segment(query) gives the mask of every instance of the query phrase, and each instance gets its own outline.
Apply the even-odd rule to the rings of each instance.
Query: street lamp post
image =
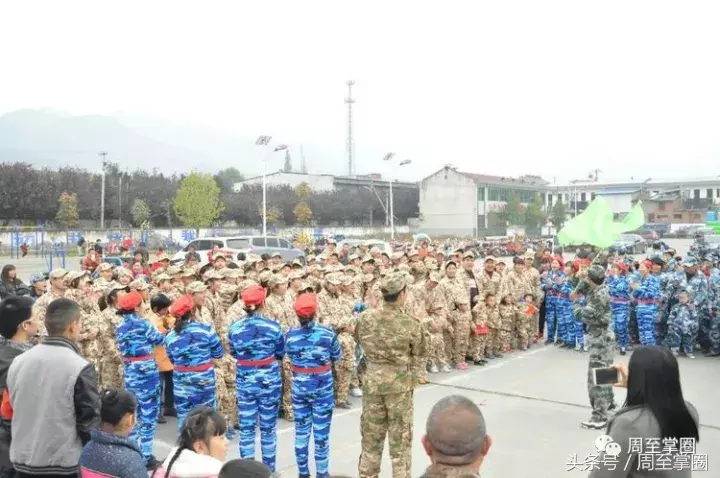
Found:
[[[100,225],[100,229],[104,231],[104,223],[105,201],[105,177],[106,161],[106,157],[108,153],[103,151],[97,154],[102,157],[102,164],[101,187],[101,198]]]
[[[391,174],[389,181],[389,213],[390,219],[391,239],[394,239],[394,200],[392,182],[393,184],[393,175]],[[387,153],[383,159],[390,162],[395,155],[395,153]],[[412,161],[409,159],[405,159],[398,164],[398,166],[403,166],[411,163]]]
[[[261,146],[262,174],[262,236],[267,236],[266,205],[266,172],[267,168],[266,159],[265,148],[271,140],[271,136],[259,136],[256,141],[255,145]]]

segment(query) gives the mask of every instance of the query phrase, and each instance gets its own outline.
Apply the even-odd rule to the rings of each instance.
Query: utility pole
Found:
[[[119,174],[118,195],[119,206],[118,213],[118,228],[122,228],[122,177],[122,173]]]
[[[352,176],[354,173],[354,151],[353,128],[353,124],[352,105],[356,102],[352,96],[352,87],[355,83],[354,79],[347,81],[348,91],[348,95],[345,101],[348,107],[347,130],[347,171],[348,176]]]
[[[304,154],[304,150],[302,145],[300,146],[301,164],[301,172],[302,174],[306,174],[308,173],[307,169],[306,160]]]
[[[104,231],[104,223],[105,201],[105,178],[106,160],[107,152],[102,151],[97,154],[102,157],[102,165],[101,194],[100,229]]]

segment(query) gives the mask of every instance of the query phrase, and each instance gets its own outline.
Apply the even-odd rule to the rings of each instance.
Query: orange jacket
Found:
[[[164,346],[156,346],[154,350],[154,355],[160,372],[173,371],[173,366],[168,357]],[[166,317],[165,321],[152,311],[148,317],[153,324],[162,334],[166,334],[169,328],[173,327],[175,320],[175,318],[171,316]]]

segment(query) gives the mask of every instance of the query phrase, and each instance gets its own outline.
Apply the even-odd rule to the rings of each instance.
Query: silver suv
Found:
[[[238,253],[262,255],[265,254],[272,255],[279,252],[285,262],[291,262],[298,258],[304,264],[306,259],[304,251],[294,248],[290,242],[286,239],[273,236],[233,236],[231,237],[208,237],[197,239],[192,241],[173,257],[173,261],[184,260],[186,254],[189,250],[191,246],[194,246],[203,263],[208,261],[207,254],[216,245],[220,246],[220,251],[236,260]]]

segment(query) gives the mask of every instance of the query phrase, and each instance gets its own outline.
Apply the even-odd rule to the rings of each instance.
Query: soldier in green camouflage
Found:
[[[574,310],[575,315],[587,326],[589,359],[588,380],[588,390],[590,402],[593,409],[591,419],[580,424],[586,428],[603,429],[607,426],[608,410],[615,407],[612,385],[594,385],[593,380],[593,369],[610,367],[613,363],[615,346],[614,334],[610,329],[611,315],[608,291],[605,281],[605,271],[600,265],[593,265],[586,271],[580,271],[582,283],[578,288],[583,290],[586,297],[585,305],[575,305]]]
[[[361,417],[361,437],[362,448],[359,464],[359,477],[379,477],[383,447],[387,434],[394,477],[410,477],[413,422],[413,390],[417,383],[420,367],[426,367],[422,357],[427,357],[428,341],[421,322],[404,312],[403,306],[408,295],[408,275],[403,273],[390,273],[381,279],[380,289],[383,295],[384,307],[366,310],[358,316],[355,334],[356,342],[363,348],[366,365],[363,382],[363,409]]]

